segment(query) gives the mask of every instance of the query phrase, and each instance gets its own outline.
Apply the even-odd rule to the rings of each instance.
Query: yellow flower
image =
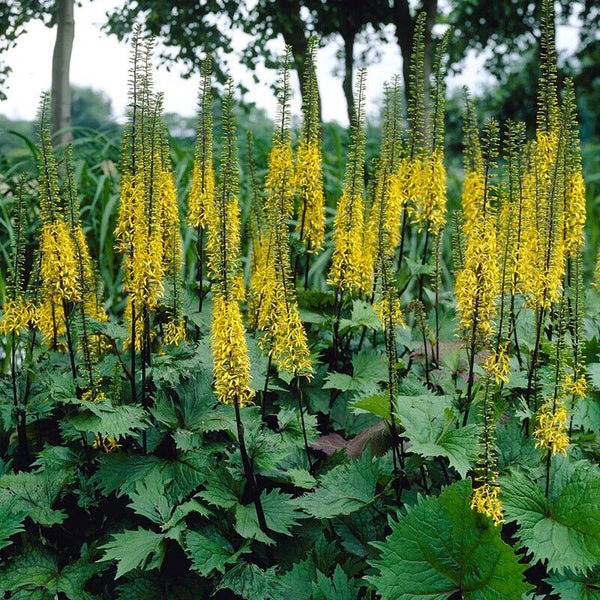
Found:
[[[352,292],[361,290],[363,280],[362,274],[363,250],[362,246],[363,232],[363,203],[361,195],[351,197],[344,191],[338,203],[337,212],[334,222],[334,230],[333,235],[334,249],[328,283],[332,284],[341,289],[347,289]]]
[[[553,455],[560,453],[565,455],[570,443],[567,428],[567,410],[565,404],[560,398],[554,402],[551,400],[546,401],[542,406],[539,412],[536,426],[534,430],[533,436],[536,441],[536,447],[551,451]]]
[[[400,243],[402,214],[407,204],[409,197],[408,189],[410,174],[410,161],[407,159],[401,159],[398,170],[389,177],[388,190],[388,198],[386,208],[386,216],[385,223],[387,232],[389,236],[390,250],[391,255]]]
[[[408,183],[410,200],[409,211],[413,221],[416,225],[419,233],[425,226],[430,233],[439,234],[445,223],[445,214],[446,196],[445,183],[446,175],[442,152],[437,151],[429,155],[415,158],[411,161],[410,178]]]
[[[401,308],[400,299],[396,294],[391,298],[387,297],[383,298],[378,301],[373,303],[373,309],[380,321],[384,330],[391,322],[392,328],[397,326],[405,326],[405,324]]]
[[[163,342],[168,345],[178,345],[181,341],[185,340],[185,327],[182,319],[176,319],[175,320],[171,320],[166,323],[165,328],[163,339]]]
[[[497,386],[501,382],[508,383],[509,365],[509,355],[507,349],[507,344],[499,348],[498,352],[494,352],[483,362],[483,368],[489,377],[493,378]]]
[[[455,291],[457,302],[457,308],[463,333],[468,336],[483,337],[486,341],[492,333],[492,325],[496,312],[496,298],[498,291],[498,273],[496,238],[496,229],[493,217],[488,209],[488,215],[473,222],[471,227],[472,232],[468,239],[464,257],[463,268],[456,277],[455,286]]]
[[[214,188],[215,190],[214,176],[211,156],[209,161],[205,161],[204,164],[195,164],[193,169],[192,180],[188,201],[188,208],[187,221],[192,228],[205,227],[208,225],[211,212],[211,205],[214,199]]]
[[[581,375],[575,380],[572,374],[567,374],[564,379],[563,386],[565,396],[574,396],[577,398],[584,398],[587,394],[588,385],[585,375]]]
[[[503,511],[499,496],[499,488],[497,484],[484,483],[473,491],[471,502],[471,509],[475,510],[492,518],[495,526],[499,526],[503,521]]]
[[[290,302],[286,300],[286,291],[280,281],[275,281],[273,299],[267,326],[267,336],[264,340],[263,345],[268,341],[270,342],[270,354],[279,369],[293,375],[311,377],[313,372],[305,330],[300,319],[296,302]]]
[[[241,406],[250,402],[253,394],[250,388],[250,363],[241,312],[237,300],[226,300],[222,295],[217,294],[214,299],[212,331],[212,348],[214,368],[214,384],[219,401],[228,404],[232,404],[238,401]]]
[[[118,450],[121,446],[117,441],[114,436],[104,435],[106,436],[97,435],[93,443],[93,449],[102,449],[105,453],[110,453]]]
[[[298,218],[297,230],[306,244],[307,251],[313,253],[322,249],[324,236],[325,226],[323,180],[320,149],[317,143],[308,143],[301,141],[298,147],[296,159],[295,186],[299,191],[299,198],[300,204],[303,208],[303,212]]]
[[[42,229],[40,246],[41,256],[41,267],[40,272],[43,285],[43,295],[54,302],[61,304],[63,300],[78,302],[81,298],[81,285],[78,275],[75,244],[65,223],[61,219],[51,223],[44,223]]]
[[[481,203],[484,196],[484,186],[485,184],[483,174],[478,171],[470,172],[465,175],[464,186],[462,197],[463,227],[464,232],[467,236],[471,235],[473,225],[477,220],[482,208]]]
[[[580,166],[577,171],[570,177],[567,183],[566,196],[567,202],[565,224],[565,252],[567,256],[573,256],[582,248],[584,239],[583,232],[586,220],[586,190]]]
[[[5,335],[11,333],[18,335],[25,329],[29,328],[36,319],[36,309],[31,301],[20,296],[14,300],[9,298],[5,302],[3,307],[4,313],[0,323],[0,335]]]

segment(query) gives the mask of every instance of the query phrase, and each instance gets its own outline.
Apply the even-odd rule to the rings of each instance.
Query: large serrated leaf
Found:
[[[99,434],[103,436],[112,436],[118,439],[131,434],[146,427],[145,415],[142,407],[129,405],[113,406],[107,401],[89,402],[80,401],[82,412],[68,419],[69,423],[79,431]]]
[[[295,500],[296,504],[313,517],[323,519],[350,514],[362,508],[371,502],[374,498],[378,472],[377,465],[377,460],[373,460],[369,453],[365,452],[361,458],[339,465],[324,475],[319,480],[319,484],[315,491],[304,495]]]
[[[261,502],[265,517],[266,525],[270,531],[287,535],[291,535],[290,529],[298,523],[302,515],[291,501],[291,496],[275,490],[261,493]],[[254,539],[268,544],[273,542],[260,528],[254,504],[245,505],[237,504],[236,509],[236,530],[243,538]]]
[[[392,532],[385,542],[373,544],[382,552],[380,558],[369,562],[378,572],[365,578],[373,584],[383,600],[448,600],[451,596],[465,600],[518,600],[531,587],[522,580],[526,565],[520,564],[511,547],[502,541],[499,528],[495,527],[489,519],[470,509],[471,481],[467,479],[454,484],[444,490],[439,498],[425,498],[397,522],[391,522]]]
[[[87,580],[102,568],[81,559],[60,569],[58,557],[46,548],[34,546],[26,546],[25,551],[16,556],[6,569],[0,572],[0,593],[12,592],[11,598],[33,598],[41,600],[50,600],[60,597],[65,597],[71,600],[93,600],[97,598],[83,589]]]
[[[26,513],[19,509],[18,500],[4,490],[0,490],[0,549],[8,546],[13,542],[9,539],[14,535],[23,531],[23,526],[22,524],[26,517]]]
[[[218,585],[217,590],[228,589],[236,594],[246,600],[283,600],[289,597],[287,593],[289,590],[277,572],[275,567],[265,570],[262,569],[256,565],[243,562],[229,571],[222,579]]]
[[[428,394],[417,396],[398,396],[396,406],[397,415],[411,444],[410,450],[425,457],[434,457],[439,456],[448,458],[450,464],[463,478],[477,459],[478,426],[472,425],[456,428],[456,420],[449,397]]]
[[[378,383],[386,379],[388,374],[386,360],[382,355],[373,350],[365,350],[357,354],[352,357],[353,372],[352,375],[332,372],[328,374],[323,385],[323,389],[336,389],[344,392],[348,391],[359,392],[365,394],[375,394],[378,390]]]
[[[148,571],[161,566],[166,550],[166,543],[165,536],[146,529],[139,528],[135,530],[129,530],[113,535],[113,540],[100,548],[106,551],[101,561],[117,561],[116,579],[132,570],[141,567]]]
[[[580,573],[600,563],[600,474],[597,468],[582,462],[572,464],[565,458],[556,455],[551,473],[550,497],[546,498],[544,488],[533,481],[524,472],[516,471],[500,479],[501,498],[508,520],[515,520],[520,525],[517,535],[538,560],[546,561],[550,569],[561,571],[567,569]]]
[[[600,600],[600,571],[597,567],[584,575],[576,575],[569,571],[563,575],[556,573],[551,575],[546,581],[551,584],[555,592],[559,594],[560,600]]]
[[[244,544],[235,552],[227,539],[226,539],[213,529],[208,529],[202,532],[194,531],[188,531],[185,536],[185,551],[192,561],[193,569],[197,571],[201,576],[206,577],[215,570],[221,573],[225,573],[225,567],[231,564],[235,564],[241,555],[249,552],[248,543]]]
[[[42,471],[40,472],[23,472],[16,474],[8,474],[0,478],[0,492],[6,497],[13,497],[15,511],[27,515],[36,523],[43,526],[51,526],[63,522],[67,515],[63,511],[51,509],[72,475],[61,471]]]

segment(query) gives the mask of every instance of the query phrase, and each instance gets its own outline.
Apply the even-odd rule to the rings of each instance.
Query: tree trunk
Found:
[[[56,13],[57,33],[53,56],[52,69],[51,98],[52,102],[51,109],[51,128],[54,142],[59,145],[72,141],[71,118],[70,83],[69,72],[74,36],[74,0],[57,0],[56,7]]]
[[[355,37],[355,32],[352,31],[347,33],[342,33],[344,44],[344,68],[343,89],[346,101],[349,125],[353,124],[354,107],[353,84],[353,77],[354,57],[353,53]]]

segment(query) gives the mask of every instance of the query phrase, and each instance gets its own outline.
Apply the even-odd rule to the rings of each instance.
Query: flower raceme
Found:
[[[81,283],[78,276],[75,245],[67,226],[62,220],[57,220],[53,223],[43,223],[40,243],[41,261],[40,272],[43,284],[44,297],[56,304],[61,304],[63,300],[74,302],[81,300]]]
[[[4,314],[0,322],[0,335],[5,335],[12,333],[18,335],[24,330],[29,328],[39,320],[38,310],[32,301],[17,295],[16,299],[9,298],[5,300],[3,307]]]
[[[321,163],[321,153],[318,143],[302,140],[299,144],[296,155],[295,186],[299,191],[299,200],[303,207],[301,216],[297,225],[297,230],[306,244],[307,252],[314,253],[322,249],[325,229],[323,179]]]
[[[227,299],[222,294],[217,294],[214,299],[212,334],[211,338],[213,353],[215,388],[219,401],[228,404],[232,404],[238,401],[240,405],[249,403],[253,395],[250,385],[250,363],[241,312],[237,300]]]
[[[570,443],[568,433],[567,410],[563,400],[559,398],[555,400],[547,400],[542,406],[538,414],[536,426],[534,430],[533,436],[536,441],[536,446],[549,451],[554,455],[558,453],[565,455]]]
[[[440,233],[445,224],[446,191],[445,187],[446,173],[443,161],[443,153],[438,150],[433,153],[414,158],[409,162],[408,173],[406,184],[409,198],[408,209],[413,221],[419,232],[425,228],[431,233],[436,235]]]
[[[352,292],[361,290],[363,279],[361,265],[363,258],[362,253],[363,229],[364,225],[363,202],[361,195],[350,195],[345,189],[338,202],[337,213],[334,222],[334,230],[333,234],[334,250],[329,278],[330,283],[341,289],[347,289]]]
[[[481,513],[486,515],[491,518],[496,526],[500,525],[503,521],[503,511],[499,496],[499,488],[497,484],[484,483],[473,491],[471,502],[471,509],[474,509]]]
[[[462,331],[470,337],[481,338],[488,340],[492,332],[493,320],[496,314],[496,301],[498,290],[498,277],[499,273],[497,261],[496,225],[493,211],[488,209],[486,215],[472,222],[465,252],[463,268],[456,277],[455,290],[458,312]]]

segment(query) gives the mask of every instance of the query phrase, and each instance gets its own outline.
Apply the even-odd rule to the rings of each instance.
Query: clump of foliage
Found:
[[[301,129],[295,145],[290,116],[289,48],[281,62],[278,104],[266,174],[257,169],[251,135],[239,160],[233,81],[228,81],[214,132],[211,58],[205,59],[199,93],[198,133],[189,186],[179,184],[162,112],[162,96],[153,90],[152,43],[137,29],[132,38],[129,118],[123,134],[118,201],[97,221],[74,168],[71,148],[57,156],[47,131],[48,96],[40,102],[37,183],[28,173],[4,175],[12,193],[12,249],[0,319],[1,378],[0,385],[0,592],[7,598],[71,599],[240,598],[249,600],[402,599],[597,599],[600,567],[599,368],[598,291],[584,280],[582,261],[586,208],[573,85],[557,86],[552,3],[543,1],[542,59],[536,136],[528,141],[523,123],[489,121],[480,129],[475,105],[465,90],[464,131],[464,183],[461,208],[447,215],[444,139],[446,37],[438,43],[430,82],[423,75],[425,16],[417,19],[406,113],[397,76],[385,86],[379,156],[367,163],[364,102],[368,89],[366,71],[358,74],[348,156],[335,211],[326,205],[325,187],[332,174],[324,168],[316,76],[318,40],[310,39],[305,73]]]

